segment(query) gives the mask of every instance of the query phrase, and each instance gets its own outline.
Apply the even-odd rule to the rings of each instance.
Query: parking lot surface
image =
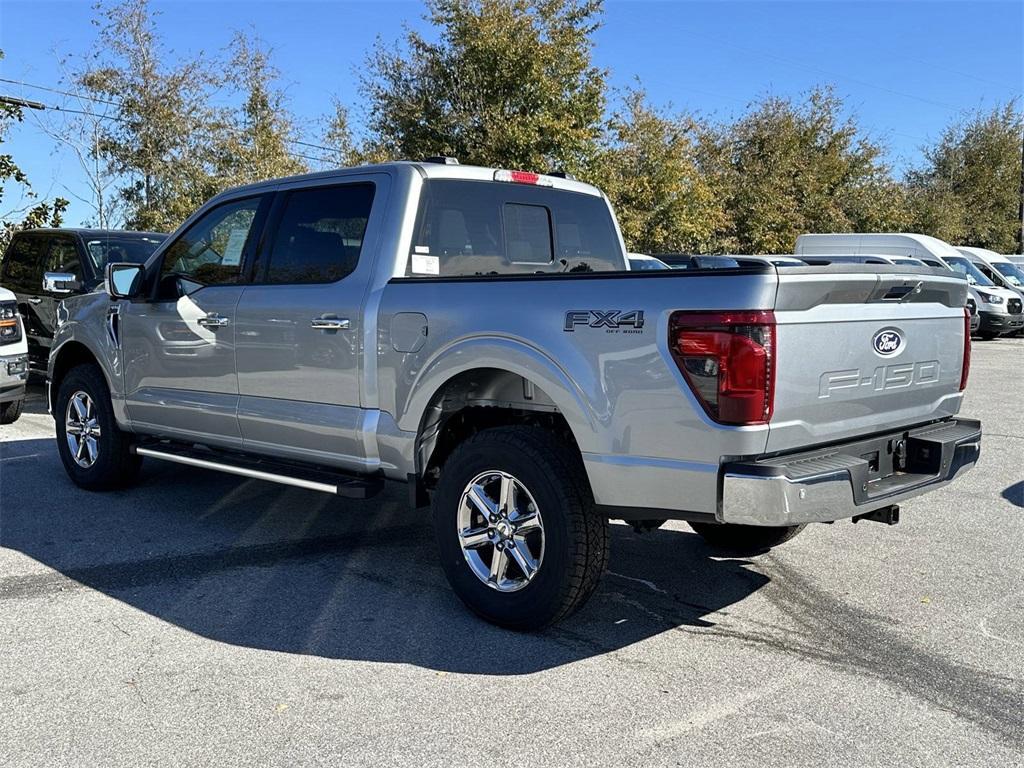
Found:
[[[950,487],[903,505],[903,522],[892,528],[870,522],[812,526],[775,552],[748,559],[717,558],[683,522],[641,536],[616,523],[610,569],[595,596],[579,614],[546,633],[526,636],[494,628],[469,615],[449,590],[438,564],[426,511],[408,511],[402,486],[362,503],[150,460],[134,489],[104,495],[80,491],[67,480],[55,450],[52,423],[37,392],[20,422],[0,430],[0,765],[413,765],[860,766],[1021,765],[1024,761],[1024,414],[1020,377],[1024,338],[977,342],[964,414],[982,419],[986,432],[979,466]]]

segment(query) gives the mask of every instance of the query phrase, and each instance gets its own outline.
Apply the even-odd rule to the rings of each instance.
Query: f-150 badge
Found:
[[[627,333],[636,333],[641,332],[644,326],[644,312],[640,310],[623,311],[619,310],[595,310],[572,310],[565,312],[564,331],[573,332],[579,327],[583,326],[598,329],[603,328],[610,332],[614,332],[628,327]]]

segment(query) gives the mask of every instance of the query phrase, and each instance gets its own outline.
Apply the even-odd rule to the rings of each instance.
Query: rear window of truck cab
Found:
[[[412,277],[476,276],[562,272],[618,271],[624,269],[624,256],[608,205],[602,197],[554,188],[498,182],[431,179],[424,182],[406,275]]]

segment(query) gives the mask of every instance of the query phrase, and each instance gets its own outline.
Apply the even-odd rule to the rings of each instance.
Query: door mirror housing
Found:
[[[141,293],[143,282],[144,269],[142,265],[130,263],[113,263],[106,266],[106,275],[105,286],[108,293],[111,297],[119,299],[134,299]]]
[[[55,294],[70,294],[81,289],[81,284],[76,275],[72,273],[56,272],[46,272],[43,277],[42,286],[43,292]]]

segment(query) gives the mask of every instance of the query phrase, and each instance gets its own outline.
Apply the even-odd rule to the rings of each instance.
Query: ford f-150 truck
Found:
[[[358,498],[369,496],[387,480],[405,482],[416,509],[430,505],[441,564],[455,592],[476,613],[507,628],[536,629],[561,619],[586,601],[607,564],[609,518],[651,528],[668,519],[685,520],[713,546],[755,553],[788,540],[808,523],[866,519],[895,523],[900,502],[940,487],[974,465],[980,452],[980,423],[957,417],[968,375],[970,345],[964,280],[946,271],[884,264],[778,268],[766,263],[723,269],[629,271],[618,225],[602,192],[568,177],[425,161],[390,163],[271,181],[224,192],[204,205],[143,264],[108,264],[105,289],[62,301],[48,370],[49,404],[55,418],[60,456],[72,481],[89,490],[122,486],[134,479],[144,456]]]

